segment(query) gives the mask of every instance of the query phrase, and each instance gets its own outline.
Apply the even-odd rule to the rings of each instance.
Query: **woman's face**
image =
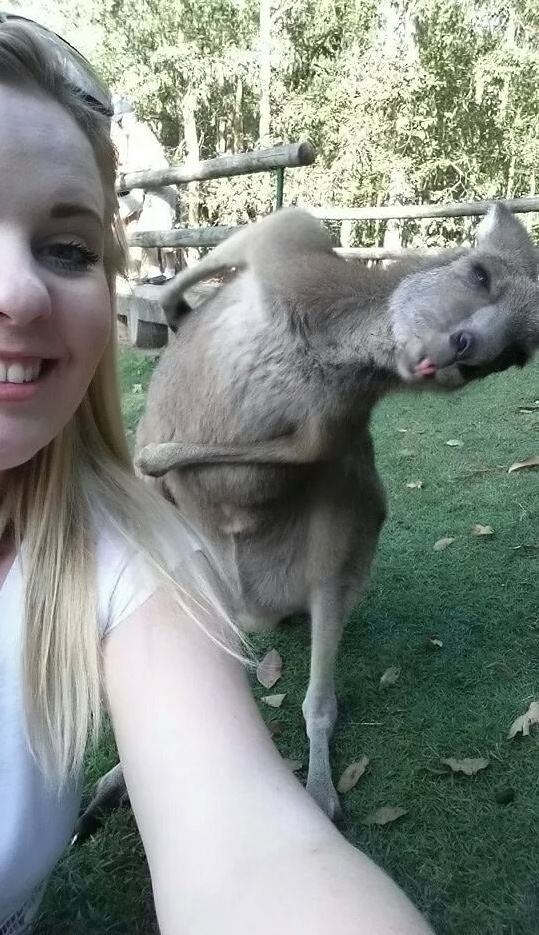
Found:
[[[45,95],[0,84],[0,472],[25,462],[57,436],[78,408],[109,338],[111,323],[111,301],[103,264],[105,198],[91,145],[66,110]]]

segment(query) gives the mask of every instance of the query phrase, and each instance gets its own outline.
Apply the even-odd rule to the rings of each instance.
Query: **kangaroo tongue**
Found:
[[[414,372],[419,375],[426,377],[435,375],[437,371],[437,366],[428,358],[423,358],[414,368]]]

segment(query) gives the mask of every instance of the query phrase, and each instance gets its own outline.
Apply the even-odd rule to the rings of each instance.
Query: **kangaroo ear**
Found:
[[[539,271],[539,254],[526,229],[510,210],[500,203],[495,203],[479,225],[476,242],[478,249],[499,254],[518,264],[528,275],[535,279]]]

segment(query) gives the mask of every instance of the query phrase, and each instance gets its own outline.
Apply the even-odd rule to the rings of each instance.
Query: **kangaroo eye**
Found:
[[[480,285],[487,289],[489,288],[490,284],[490,276],[488,272],[485,267],[480,264],[474,264],[472,267],[472,272],[475,279]]]

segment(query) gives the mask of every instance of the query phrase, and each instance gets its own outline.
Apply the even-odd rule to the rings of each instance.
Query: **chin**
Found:
[[[457,389],[466,385],[467,381],[456,365],[439,370],[437,373],[434,380],[434,384],[442,390],[446,390]]]
[[[36,440],[33,444],[29,444],[27,440],[22,444],[15,441],[10,443],[9,437],[3,437],[0,446],[0,473],[15,469],[31,461],[37,453],[48,445],[51,440]]]

